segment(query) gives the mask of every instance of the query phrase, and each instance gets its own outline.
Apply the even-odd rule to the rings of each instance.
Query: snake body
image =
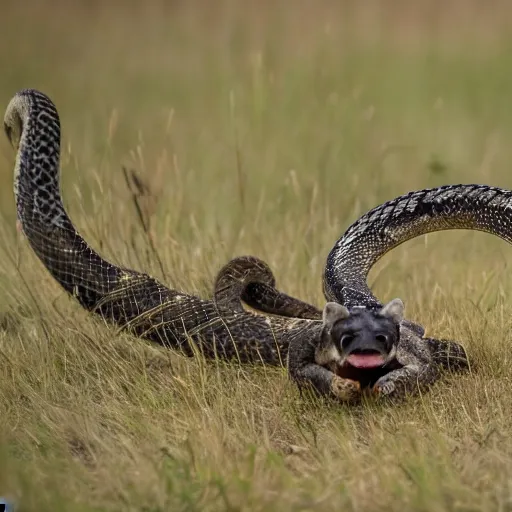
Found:
[[[485,185],[471,184],[469,185],[451,185],[411,192],[396,198],[372,209],[352,224],[336,243],[328,256],[324,274],[324,292],[327,299],[336,301],[348,307],[359,306],[374,308],[382,305],[367,286],[367,276],[372,267],[384,254],[401,244],[417,236],[432,232],[455,229],[466,229],[482,231],[495,235],[512,243],[512,191]]]
[[[217,283],[219,304],[169,288],[147,274],[119,267],[105,260],[87,244],[77,231],[66,212],[61,199],[59,180],[60,140],[60,123],[58,113],[52,101],[39,91],[27,89],[17,93],[7,107],[4,123],[7,136],[18,149],[15,166],[14,187],[18,219],[29,244],[51,274],[69,294],[73,295],[85,309],[94,312],[137,335],[164,345],[182,350],[191,355],[197,346],[207,357],[236,358],[243,362],[262,362],[273,365],[281,365],[285,361],[290,340],[299,337],[306,339],[317,338],[322,327],[319,319],[300,319],[281,316],[264,316],[246,311],[240,307],[230,310],[226,301],[222,296],[222,278]],[[256,297],[264,290],[270,291],[276,307],[304,304],[289,297],[264,282],[253,273],[249,275]],[[229,269],[239,269],[235,277],[242,282],[246,278],[241,258],[229,265]],[[232,273],[220,274],[230,278],[230,286],[234,282]],[[271,300],[262,309],[272,310]],[[276,282],[270,274],[271,284]]]
[[[33,89],[25,89],[15,95],[6,109],[4,125],[7,136],[17,150],[14,177],[14,188],[18,220],[30,246],[58,283],[86,309],[139,336],[193,355],[197,347],[205,356],[282,366],[286,360],[292,378],[311,382],[321,392],[331,392],[338,397],[352,397],[359,389],[352,380],[336,373],[336,342],[328,330],[352,314],[348,309],[364,306],[368,314],[353,313],[366,336],[375,336],[387,307],[382,308],[365,283],[371,266],[384,254],[409,238],[433,231],[456,228],[480,229],[509,240],[512,192],[485,186],[452,186],[410,193],[371,210],[352,225],[331,251],[324,274],[325,296],[345,305],[337,319],[330,313],[328,326],[317,308],[276,290],[274,277],[265,262],[252,257],[242,257],[231,261],[218,273],[213,300],[207,300],[169,288],[147,274],[120,267],[105,260],[87,244],[75,228],[64,208],[60,192],[60,122],[56,107],[46,95]],[[393,368],[383,369],[378,389],[388,395],[398,389],[407,390],[419,379],[428,385],[438,377],[438,366],[466,365],[465,351],[457,344],[423,337],[421,327],[401,321],[399,343],[393,350],[396,355]],[[242,305],[242,301],[256,309],[259,313],[248,312]],[[329,302],[324,309],[324,317],[329,308]]]
[[[214,290],[214,299],[218,308],[229,314],[236,311],[240,313],[244,311],[243,303],[259,311],[264,313],[294,318],[313,319],[320,320],[322,316],[322,311],[307,303],[283,293],[276,288],[276,280],[269,266],[263,261],[253,256],[241,256],[233,259],[221,269],[217,275]]]

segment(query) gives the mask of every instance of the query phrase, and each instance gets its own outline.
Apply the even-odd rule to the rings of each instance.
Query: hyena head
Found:
[[[403,319],[404,311],[404,303],[399,299],[394,299],[379,309],[372,310],[361,307],[349,309],[335,302],[330,302],[325,305],[323,312],[323,324],[321,341],[316,349],[315,356],[316,363],[329,369],[340,376],[360,381],[364,385],[369,384],[381,376],[395,368],[397,364],[396,357],[397,344],[400,336],[400,324]]]

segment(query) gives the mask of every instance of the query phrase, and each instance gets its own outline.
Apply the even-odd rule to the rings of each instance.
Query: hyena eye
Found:
[[[382,343],[387,343],[388,340],[388,336],[383,334],[380,334],[376,336],[376,341]]]
[[[340,343],[342,348],[344,348],[346,347],[353,341],[354,337],[352,334],[344,334],[341,336]]]

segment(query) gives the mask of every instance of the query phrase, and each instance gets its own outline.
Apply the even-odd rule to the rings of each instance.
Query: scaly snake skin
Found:
[[[401,244],[417,236],[432,232],[453,229],[468,229],[481,231],[493,234],[512,243],[512,191],[484,185],[448,185],[440,187],[411,192],[374,208],[353,223],[337,242],[328,257],[324,273],[324,292],[327,299],[339,302],[349,308],[355,306],[378,307],[382,305],[372,293],[367,284],[367,276],[372,267],[384,254]]]
[[[298,299],[287,295],[276,289],[276,282],[272,271],[265,262],[253,256],[244,256],[233,259],[220,270],[217,276],[214,289],[214,299],[218,308],[228,313],[244,311],[242,302],[262,312],[288,317],[320,320],[323,312],[313,306]]]
[[[36,90],[23,90],[16,94],[7,107],[4,124],[7,135],[17,150],[14,185],[18,219],[31,247],[55,279],[87,309],[141,337],[193,354],[195,346],[206,356],[283,366],[290,346],[306,348],[319,339],[322,331],[321,312],[314,307],[276,290],[273,275],[264,262],[250,257],[236,259],[226,265],[217,278],[214,301],[206,300],[168,288],[148,275],[119,267],[107,261],[89,247],[76,230],[64,209],[59,189],[60,123],[56,108],[48,97]],[[366,277],[373,264],[390,249],[415,236],[440,229],[463,228],[480,229],[509,240],[510,221],[506,211],[512,192],[484,186],[471,185],[446,187],[412,193],[377,207],[351,226],[330,253],[324,277],[326,296],[347,305],[375,307],[379,304],[366,285]],[[273,314],[267,317],[249,312],[242,307],[241,299],[261,311]]]
[[[290,341],[310,340],[318,337],[322,327],[321,321],[254,314],[239,308],[231,310],[223,304],[221,280],[217,283],[219,304],[168,288],[148,275],[119,267],[107,261],[90,248],[74,227],[64,208],[59,190],[60,122],[56,108],[47,96],[35,90],[22,90],[14,96],[7,108],[4,123],[7,136],[18,149],[15,167],[14,188],[18,219],[30,245],[54,278],[87,309],[128,330],[134,334],[170,347],[183,350],[188,355],[194,354],[194,344],[205,356],[276,365],[284,365]],[[295,304],[304,304],[274,290],[275,307],[287,306],[291,314]],[[238,278],[244,280],[243,272]]]

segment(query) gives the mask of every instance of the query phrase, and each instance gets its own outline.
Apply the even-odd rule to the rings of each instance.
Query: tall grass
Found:
[[[17,89],[34,86],[50,95],[60,111],[63,131],[63,192],[70,215],[87,241],[112,261],[148,272],[172,286],[208,297],[216,270],[232,256],[252,253],[270,262],[282,290],[322,306],[321,277],[326,256],[339,235],[366,209],[410,190],[450,183],[479,182],[512,188],[511,9],[507,2],[445,1],[235,1],[67,2],[26,0],[4,2],[0,26],[0,104],[6,105]],[[512,248],[488,235],[466,232],[439,233],[413,240],[384,257],[371,274],[371,283],[381,300],[402,297],[409,317],[426,325],[432,335],[462,340],[475,362],[471,374],[443,379],[428,394],[395,407],[374,404],[351,408],[302,399],[282,369],[230,367],[187,358],[120,334],[87,314],[54,283],[16,230],[12,188],[13,154],[4,137],[0,144],[1,218],[0,271],[0,494],[14,498],[23,510],[146,510],[280,510],[437,510],[510,510],[512,506],[511,343],[512,281],[509,270]],[[148,187],[142,190],[133,179],[132,170]]]

